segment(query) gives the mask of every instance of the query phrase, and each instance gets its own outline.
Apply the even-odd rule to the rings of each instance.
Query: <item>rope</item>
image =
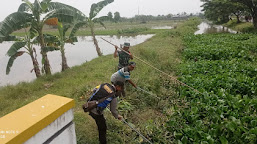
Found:
[[[123,119],[125,118],[122,118],[123,123],[125,123],[127,125],[138,134],[146,141],[151,144],[153,143],[145,137],[143,136],[145,135],[143,135],[137,130],[127,122]],[[109,111],[110,112],[111,112],[108,106],[107,108]]]
[[[134,54],[133,57],[134,57],[142,62],[156,70],[161,73],[167,76],[173,80],[174,81],[180,83],[180,84],[189,88],[193,90],[198,93],[202,94],[204,93],[202,93],[190,86],[178,80],[172,76],[165,72],[157,68],[143,60],[138,57],[137,58]],[[114,46],[117,46],[115,45],[101,37],[101,39],[102,39],[110,44]],[[128,54],[129,54],[129,53],[121,48],[118,47],[119,49]]]

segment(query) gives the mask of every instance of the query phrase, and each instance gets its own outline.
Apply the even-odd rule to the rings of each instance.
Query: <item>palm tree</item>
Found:
[[[27,0],[23,0],[23,2],[19,7],[18,12],[15,12],[6,17],[4,21],[1,23],[0,28],[0,41],[3,41],[8,35],[17,30],[24,28],[30,27],[30,31],[31,35],[32,36],[37,34],[39,37],[39,41],[41,48],[43,71],[47,74],[51,74],[50,65],[47,55],[47,49],[45,45],[43,34],[43,27],[47,19],[51,18],[52,14],[46,16],[42,18],[41,15],[44,14],[52,13],[58,9],[62,9],[62,12],[65,12],[65,9],[71,11],[69,10],[73,10],[77,12],[78,13],[82,13],[77,10],[77,9],[67,5],[61,3],[55,2],[51,2],[51,0],[42,0],[42,2],[39,2],[39,0],[35,0],[33,4],[31,2]],[[71,16],[68,15],[67,14],[67,21],[71,19]],[[62,16],[62,20],[66,20],[64,17],[66,16],[66,15],[60,15]]]

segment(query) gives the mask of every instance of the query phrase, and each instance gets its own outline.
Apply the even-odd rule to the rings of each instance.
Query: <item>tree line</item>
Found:
[[[237,20],[238,24],[240,21],[240,17],[244,17],[246,21],[248,21],[252,19],[252,22],[254,26],[254,28],[257,28],[257,0],[200,0],[205,3],[202,5],[205,17],[208,19],[217,23],[224,23],[228,22],[231,18],[231,17],[235,16]]]
[[[144,23],[150,21],[167,20],[183,20],[193,16],[200,17],[202,17],[202,14],[200,13],[192,14],[194,13],[187,14],[189,13],[184,12],[176,14],[170,14],[172,13],[165,15],[159,15],[155,16],[151,15],[136,15],[133,17],[129,18],[125,17],[121,17],[119,13],[120,12],[115,12],[114,15],[114,17],[110,11],[108,14],[108,16],[111,18],[113,18],[114,22],[142,22]]]

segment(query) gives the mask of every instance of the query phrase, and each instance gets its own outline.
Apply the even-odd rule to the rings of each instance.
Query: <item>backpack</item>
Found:
[[[115,91],[114,87],[111,84],[107,83],[103,83],[105,84],[101,84],[98,88],[97,86],[93,91],[94,93],[92,95],[84,105],[82,105],[82,107],[84,111],[84,112],[88,112],[93,109],[96,108],[99,103],[103,103],[102,102],[110,97],[114,96],[115,95]]]

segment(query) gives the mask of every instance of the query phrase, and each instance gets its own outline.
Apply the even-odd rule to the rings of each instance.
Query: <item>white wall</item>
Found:
[[[40,131],[35,135],[25,142],[24,144],[40,144],[44,143],[49,144],[47,143],[54,144],[76,144],[75,126],[73,122],[74,117],[73,113],[73,109],[70,109],[59,117],[54,121],[46,127]]]

